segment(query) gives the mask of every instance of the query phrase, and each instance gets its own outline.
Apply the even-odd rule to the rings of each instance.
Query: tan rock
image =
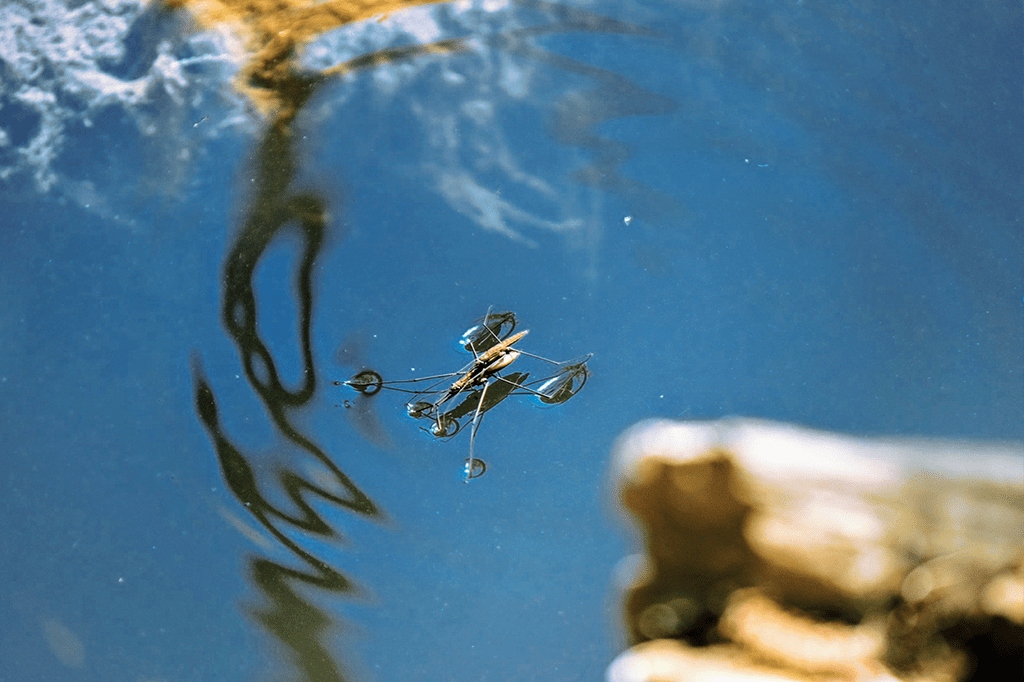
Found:
[[[635,646],[608,670],[612,680],[770,679],[865,679],[940,680],[983,679],[988,670],[1024,671],[1024,449],[1018,444],[988,444],[930,440],[854,438],[756,420],[731,419],[717,422],[648,422],[633,428],[619,440],[613,465],[613,480],[621,505],[640,530],[646,554],[634,560],[624,602],[627,634]],[[681,675],[661,673],[685,659]]]

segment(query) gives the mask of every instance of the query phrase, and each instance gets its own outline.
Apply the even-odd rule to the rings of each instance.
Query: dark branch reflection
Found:
[[[249,559],[252,580],[266,599],[266,606],[252,609],[252,615],[286,647],[303,679],[323,681],[346,680],[342,666],[324,645],[324,635],[335,620],[294,588],[298,582],[331,593],[350,593],[356,589],[347,577],[297,544],[277,525],[283,524],[323,538],[335,538],[339,534],[307,501],[310,495],[368,518],[382,520],[383,512],[337,465],[317,443],[294,424],[290,413],[308,404],[315,394],[317,375],[311,340],[311,325],[314,302],[312,275],[325,241],[327,198],[314,191],[292,192],[297,156],[291,129],[296,117],[319,87],[339,73],[422,54],[450,51],[458,46],[452,42],[368,54],[345,66],[323,74],[300,74],[284,63],[253,77],[256,86],[273,89],[282,105],[269,125],[256,153],[253,197],[242,227],[225,262],[222,322],[238,348],[247,381],[259,396],[279,434],[330,471],[330,480],[342,494],[334,493],[284,465],[275,472],[276,482],[299,513],[285,511],[269,500],[245,454],[232,441],[220,423],[216,397],[197,356],[193,362],[196,409],[213,442],[227,487],[249,513],[304,565],[300,570],[255,555]],[[256,267],[273,243],[290,232],[298,236],[302,251],[295,275],[294,293],[299,309],[299,333],[303,370],[300,385],[291,390],[282,383],[275,358],[260,335],[254,283]]]

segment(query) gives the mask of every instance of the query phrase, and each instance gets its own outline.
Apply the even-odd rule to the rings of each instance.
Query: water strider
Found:
[[[489,312],[465,332],[459,342],[462,348],[473,355],[473,359],[457,371],[404,380],[384,381],[377,371],[364,369],[347,381],[334,383],[348,386],[366,396],[374,396],[383,389],[413,394],[405,407],[410,418],[430,420],[431,426],[423,430],[438,438],[451,438],[463,428],[460,420],[472,414],[469,457],[465,461],[464,483],[486,472],[486,463],[474,457],[475,439],[484,414],[512,395],[532,395],[545,404],[553,405],[565,403],[583,388],[589,375],[587,364],[592,353],[562,363],[515,347],[530,331],[524,330],[513,334],[518,320],[513,312]],[[536,359],[550,366],[542,379],[529,380],[529,372],[501,373],[522,356]]]

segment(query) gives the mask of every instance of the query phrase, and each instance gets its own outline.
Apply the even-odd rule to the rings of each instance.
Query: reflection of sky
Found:
[[[717,12],[652,5],[587,8],[608,16],[629,15],[661,31],[653,38],[578,32],[534,38],[528,44],[608,71],[675,103],[674,112],[634,116],[619,98],[595,99],[600,77],[495,42],[503,30],[558,21],[521,7],[478,18],[475,50],[357,74],[325,90],[307,111],[302,181],[334,198],[330,244],[318,265],[314,327],[321,395],[301,421],[336,461],[389,515],[381,526],[326,508],[345,541],[304,545],[356,580],[369,597],[331,601],[339,650],[357,653],[353,669],[367,679],[597,679],[618,644],[611,567],[627,550],[605,502],[604,464],[615,435],[642,417],[756,415],[850,432],[1021,439],[1020,141],[1006,125],[1021,96],[1006,74],[1020,74],[1020,53],[1006,37],[1021,9],[904,8],[904,20],[856,15],[853,6],[822,10],[729,4]],[[192,404],[189,354],[198,350],[222,405],[224,426],[260,466],[286,459],[220,327],[218,271],[247,196],[245,154],[255,127],[229,124],[242,111],[220,85],[219,58],[216,41],[200,35],[187,44],[154,28],[153,66],[123,77],[151,78],[144,101],[122,105],[74,85],[97,53],[32,76],[4,38],[4,267],[0,281],[4,440],[9,450],[3,542],[14,618],[0,649],[17,652],[10,673],[28,679],[71,677],[43,643],[54,618],[82,640],[87,678],[246,679],[280,663],[238,607],[256,602],[241,574],[246,553],[268,551],[233,530],[250,522],[224,486]],[[331,359],[340,340],[363,330],[369,363],[389,379],[449,370],[463,363],[454,341],[489,306],[516,311],[529,334],[522,348],[560,360],[593,351],[592,380],[576,399],[550,410],[517,398],[488,414],[476,444],[489,473],[466,487],[459,483],[467,439],[433,442],[405,417],[401,400],[384,394],[374,402],[396,448],[383,453],[358,437],[337,404],[350,395],[328,384],[350,372]],[[286,377],[295,378],[294,245],[283,239],[256,271],[262,329]],[[469,14],[438,10],[441,37],[464,34]],[[572,175],[614,152],[604,180],[574,181]],[[177,62],[192,79],[185,87],[163,74]],[[130,2],[114,13],[127,28]],[[603,121],[601,104],[622,114]]]

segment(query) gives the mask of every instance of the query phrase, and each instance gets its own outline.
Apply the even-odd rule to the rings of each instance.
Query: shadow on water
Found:
[[[196,411],[212,439],[229,491],[268,532],[308,567],[305,571],[285,566],[260,556],[249,557],[251,579],[270,604],[253,614],[286,647],[305,680],[344,680],[343,668],[323,645],[323,633],[335,623],[329,615],[294,589],[297,582],[331,593],[352,593],[355,589],[349,578],[301,547],[280,528],[285,525],[322,538],[336,538],[339,534],[306,501],[307,494],[367,518],[383,519],[380,508],[339,468],[330,455],[292,422],[291,412],[309,404],[316,391],[316,375],[311,340],[311,325],[314,302],[312,274],[326,238],[328,199],[315,191],[291,191],[297,165],[291,124],[319,87],[340,73],[424,54],[450,51],[458,44],[440,43],[368,54],[324,74],[298,73],[287,60],[253,76],[253,85],[273,91],[281,104],[266,129],[255,156],[255,186],[243,225],[226,258],[223,277],[222,323],[239,350],[247,381],[260,398],[279,434],[323,465],[343,495],[336,494],[284,466],[276,472],[277,484],[300,511],[297,515],[284,511],[268,499],[246,455],[234,444],[220,423],[216,396],[197,355],[193,360]],[[256,267],[273,243],[296,233],[303,249],[297,268],[294,294],[298,299],[300,342],[303,364],[301,385],[291,390],[282,383],[273,355],[260,335],[254,283]]]
[[[285,105],[269,126],[257,154],[256,189],[243,226],[225,262],[222,320],[241,355],[247,381],[260,398],[279,433],[325,466],[345,495],[340,496],[310,482],[291,469],[278,470],[277,481],[301,512],[295,516],[277,507],[260,491],[260,484],[244,453],[234,445],[220,424],[216,397],[197,357],[193,362],[196,409],[214,444],[228,488],[258,522],[308,567],[304,572],[258,556],[249,557],[252,580],[272,605],[253,615],[286,646],[305,679],[340,680],[345,678],[330,652],[323,647],[322,635],[332,621],[319,607],[300,596],[293,586],[300,582],[334,594],[353,590],[350,580],[291,540],[277,525],[284,524],[327,539],[338,534],[304,499],[309,494],[363,516],[379,519],[381,511],[335,463],[322,448],[293,424],[288,413],[309,403],[316,390],[316,375],[310,337],[313,304],[312,269],[324,245],[326,199],[313,192],[289,192],[295,169],[291,130],[293,119],[324,78],[282,71],[273,84]],[[292,391],[282,384],[273,356],[260,336],[254,285],[255,268],[272,243],[289,231],[298,232],[303,248],[296,278],[301,350],[303,361],[302,383]]]
[[[311,323],[315,301],[312,276],[328,235],[327,208],[338,211],[337,199],[316,190],[294,188],[299,162],[292,128],[297,118],[322,86],[349,72],[430,54],[448,54],[468,49],[464,38],[368,53],[323,72],[302,71],[296,64],[295,43],[274,46],[272,58],[264,58],[248,69],[247,87],[258,89],[272,110],[254,156],[253,186],[240,230],[225,260],[223,275],[222,323],[238,350],[247,382],[264,406],[276,431],[300,452],[310,456],[330,473],[314,483],[289,466],[278,466],[271,481],[263,481],[248,456],[222,425],[214,383],[207,375],[198,352],[192,362],[195,408],[213,443],[227,487],[248,513],[303,565],[303,569],[286,566],[258,554],[247,559],[252,582],[266,598],[266,605],[252,610],[252,616],[284,646],[302,679],[322,681],[349,679],[348,667],[325,644],[325,634],[337,623],[335,618],[300,592],[302,584],[328,594],[357,594],[359,588],[345,575],[298,544],[286,531],[290,528],[327,540],[341,535],[309,503],[311,496],[365,518],[381,521],[387,516],[337,465],[334,458],[296,425],[294,415],[315,397],[317,374],[311,340]],[[555,136],[561,143],[596,150],[604,185],[622,184],[614,174],[607,148],[593,128],[612,117],[661,113],[672,107],[669,101],[632,84],[616,74],[549,53],[527,44],[524,35],[509,31],[494,42],[497,47],[591,78],[597,85],[589,95],[577,95],[560,106]],[[275,357],[261,336],[254,284],[257,266],[277,240],[297,238],[300,245],[293,292],[298,309],[302,380],[292,389],[281,381]],[[523,6],[548,10],[553,19],[542,32],[603,32],[646,36],[639,28],[578,10],[559,10],[557,5],[531,2]],[[614,90],[628,95],[602,114],[594,113]],[[272,502],[270,490],[282,490],[293,505],[291,512]]]

